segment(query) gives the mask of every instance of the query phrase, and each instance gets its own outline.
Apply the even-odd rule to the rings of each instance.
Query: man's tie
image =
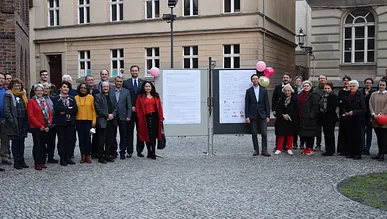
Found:
[[[134,85],[133,85],[135,93],[137,94],[138,93],[138,89],[137,80],[134,80]]]

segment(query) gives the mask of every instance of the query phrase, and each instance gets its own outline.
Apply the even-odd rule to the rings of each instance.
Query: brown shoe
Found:
[[[82,155],[80,162],[81,163],[85,163],[86,161],[86,156],[84,155]]]
[[[266,157],[270,157],[271,155],[267,152],[262,152],[261,155]]]
[[[86,161],[87,163],[91,163],[92,162],[91,159],[90,155],[86,155]]]
[[[253,154],[253,156],[258,156],[259,154],[258,150],[257,152],[256,150]]]

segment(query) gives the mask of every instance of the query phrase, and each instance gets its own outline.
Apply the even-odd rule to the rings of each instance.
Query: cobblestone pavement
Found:
[[[362,160],[356,161],[338,156],[330,157],[322,157],[319,152],[312,156],[302,156],[297,149],[294,156],[283,154],[270,157],[252,157],[252,144],[250,136],[215,136],[215,146],[216,156],[206,156],[207,137],[168,138],[168,144],[166,149],[157,153],[163,157],[156,160],[136,157],[103,165],[94,160],[92,164],[77,164],[73,166],[63,167],[58,164],[49,165],[48,169],[38,172],[32,168],[18,171],[7,165],[6,172],[0,172],[0,218],[139,218],[387,218],[387,212],[372,208],[350,200],[338,193],[335,188],[338,182],[350,176],[382,171],[387,171],[387,162],[372,161],[369,156],[364,156]],[[31,137],[27,141],[26,159],[28,164],[33,165],[31,150]],[[269,149],[274,147],[274,132],[269,130]],[[372,150],[375,154],[376,146],[374,140]],[[75,158],[79,162],[79,153]]]

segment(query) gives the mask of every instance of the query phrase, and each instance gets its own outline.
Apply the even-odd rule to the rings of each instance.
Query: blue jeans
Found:
[[[371,146],[372,140],[372,132],[373,128],[370,126],[364,126],[362,130],[363,143],[364,147],[363,149],[367,151],[369,151]]]

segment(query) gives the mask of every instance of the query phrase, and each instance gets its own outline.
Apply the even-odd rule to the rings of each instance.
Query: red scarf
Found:
[[[351,92],[350,95],[350,100],[353,100],[356,94],[356,90],[355,92]]]
[[[299,116],[301,116],[302,108],[305,102],[308,95],[309,95],[310,91],[303,91],[299,94],[298,98],[299,106]]]

